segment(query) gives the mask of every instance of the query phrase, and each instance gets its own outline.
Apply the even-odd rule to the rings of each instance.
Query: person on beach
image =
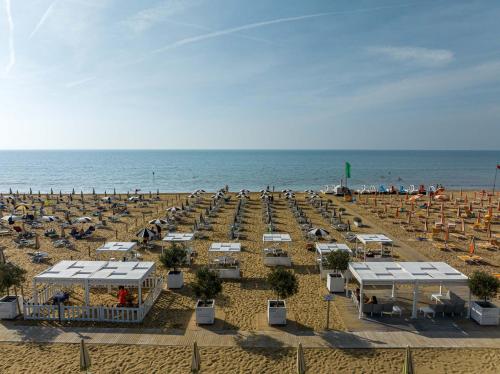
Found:
[[[125,286],[119,286],[118,297],[118,302],[119,306],[126,306],[127,302],[128,292],[124,287]]]

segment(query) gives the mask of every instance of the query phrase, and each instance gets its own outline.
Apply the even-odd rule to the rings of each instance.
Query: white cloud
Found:
[[[369,52],[387,57],[393,60],[405,62],[409,62],[424,66],[434,67],[447,65],[454,60],[454,55],[452,51],[444,49],[432,49],[417,47],[406,46],[404,47],[382,46],[381,46],[367,48]]]
[[[182,13],[184,10],[193,5],[193,1],[173,0],[166,0],[168,1],[163,1],[152,7],[144,9],[140,11],[131,17],[124,21],[124,24],[137,33],[143,32],[161,22],[165,19],[175,14]]]

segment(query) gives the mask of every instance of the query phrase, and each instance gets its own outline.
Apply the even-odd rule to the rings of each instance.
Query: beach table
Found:
[[[237,255],[241,252],[241,243],[212,243],[208,250],[209,256],[209,262],[212,268],[218,272],[220,278],[227,279],[237,279],[241,278],[239,260],[233,257]],[[213,255],[221,255],[223,256],[213,257]]]

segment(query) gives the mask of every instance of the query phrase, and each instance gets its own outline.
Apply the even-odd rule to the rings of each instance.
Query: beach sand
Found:
[[[425,210],[416,208],[412,231],[404,227],[405,215],[397,219],[391,216],[401,203],[409,209],[404,196],[378,196],[376,208],[372,197],[363,196],[354,204],[329,196],[322,196],[325,202],[330,199],[337,209],[345,206],[344,220],[350,220],[352,231],[359,233],[383,233],[399,242],[394,249],[395,258],[412,261],[415,253],[434,261],[445,261],[466,274],[478,269],[493,273],[500,272],[500,250],[483,247],[489,240],[486,232],[472,229],[475,218],[466,218],[466,235],[474,234],[477,238],[476,254],[486,259],[484,264],[470,266],[456,257],[468,253],[468,242],[451,235],[448,245],[456,249],[444,251],[435,246],[444,244],[442,240],[418,241],[416,237],[423,236],[422,225],[416,217],[425,215]],[[270,269],[262,265],[262,234],[268,231],[262,219],[262,203],[256,192],[246,204],[244,217],[241,261],[242,279],[237,281],[224,281],[223,292],[216,300],[217,328],[236,330],[267,330],[266,313],[266,301],[274,297],[265,279]],[[95,249],[106,241],[127,241],[136,239],[135,234],[141,227],[149,227],[146,221],[166,215],[165,208],[186,202],[187,194],[162,194],[159,201],[153,200],[144,207],[137,203],[128,204],[131,216],[121,218],[119,223],[107,222],[107,227],[98,230],[91,239],[78,241],[71,239],[75,249],[54,248],[51,240],[43,236],[43,231],[51,227],[60,232],[60,223],[44,223],[44,228],[33,230],[39,234],[41,251],[47,252],[51,258],[45,264],[33,264],[27,252],[34,252],[32,248],[16,248],[11,236],[0,236],[0,246],[8,260],[20,265],[27,270],[27,279],[22,290],[28,298],[31,293],[31,277],[59,261],[73,259],[96,260]],[[275,207],[276,232],[289,232],[293,241],[288,249],[292,257],[294,273],[298,276],[300,292],[287,300],[289,325],[296,331],[321,331],[325,328],[326,307],[323,297],[327,292],[324,280],[320,280],[316,264],[316,255],[306,250],[307,244],[286,200],[278,198],[276,192]],[[126,327],[174,329],[196,329],[193,319],[196,298],[190,286],[196,269],[208,263],[208,248],[211,242],[227,242],[230,223],[238,201],[232,193],[232,198],[212,221],[214,231],[207,231],[208,239],[192,242],[197,255],[191,268],[183,268],[185,287],[180,290],[164,290],[143,323]],[[122,362],[127,372],[187,372],[191,348],[182,347],[90,346],[96,373],[117,373],[118,362]],[[288,373],[293,371],[295,353],[294,349],[252,349],[211,347],[200,349],[207,373],[242,372]],[[39,373],[76,372],[78,360],[78,345],[1,344],[0,373],[35,371]],[[336,369],[340,372],[400,372],[404,354],[403,350],[346,350],[306,349],[306,358],[313,373],[329,373]],[[436,372],[465,373],[475,371],[479,368],[485,373],[495,372],[493,364],[499,357],[499,352],[494,350],[451,349],[415,349],[414,358],[418,373]],[[332,238],[345,243],[340,233],[331,228],[328,220],[306,201],[306,194],[300,193],[296,198],[314,226],[329,230]],[[210,205],[210,194],[206,194],[196,211],[189,214],[178,227],[179,232],[191,231],[194,220]],[[97,209],[93,196],[85,196],[85,211],[76,196],[71,209],[72,217],[88,215]],[[342,313],[333,301],[330,313],[330,329],[346,330]],[[157,261],[159,274],[166,275],[167,270],[158,263],[158,256],[161,250],[159,246],[153,249],[140,249],[143,260]],[[92,302],[102,304],[116,303],[115,295],[97,292],[92,294]],[[492,237],[499,236],[497,196],[492,201],[495,217],[492,221]],[[487,203],[468,191],[468,199],[473,202],[474,210],[486,210]],[[451,201],[443,205],[447,220],[454,220],[457,206]],[[430,228],[440,215],[440,204],[434,204],[428,219]],[[352,224],[352,220],[356,215],[370,224],[358,230]],[[116,324],[88,323],[62,324],[73,326],[90,326],[121,327]],[[18,320],[18,324],[52,325],[57,326],[58,322],[38,322]],[[71,298],[74,303],[82,300],[82,290],[74,289]],[[64,215],[60,212],[53,212],[49,206],[47,214]],[[385,203],[389,206],[387,215],[383,212]],[[106,218],[112,214],[109,209],[103,213]]]
[[[88,345],[92,365],[91,372],[95,374],[128,373],[190,373],[191,347],[164,347],[105,345]],[[200,352],[203,373],[265,373],[276,374],[295,373],[296,350],[291,348],[261,349],[257,348],[245,349],[237,347],[201,347]],[[304,354],[308,373],[401,373],[406,352],[402,349],[344,349],[305,349]],[[31,373],[46,374],[79,372],[79,345],[53,344],[0,344],[1,357],[0,364],[0,373]],[[484,374],[496,373],[500,350],[486,349],[412,349],[412,355],[415,369],[418,374],[433,373],[470,373],[479,370]]]

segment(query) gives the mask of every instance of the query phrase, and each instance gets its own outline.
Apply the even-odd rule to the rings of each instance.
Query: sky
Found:
[[[369,1],[219,0],[0,0],[0,149],[431,149],[500,149],[500,2],[493,0],[376,0]]]

